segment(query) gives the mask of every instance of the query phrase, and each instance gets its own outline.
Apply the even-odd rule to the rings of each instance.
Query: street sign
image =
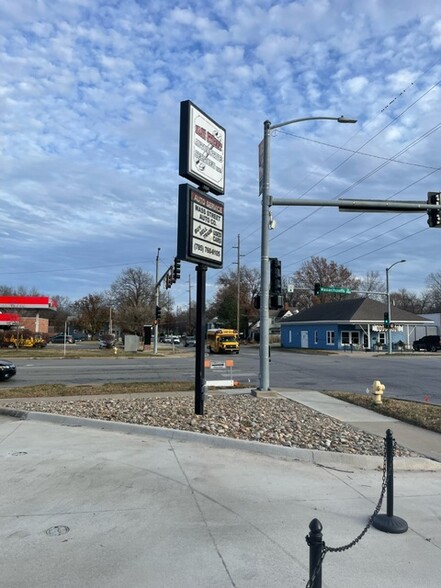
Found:
[[[347,294],[351,294],[351,289],[347,288],[332,287],[328,287],[320,286],[320,294],[322,293],[326,293]]]

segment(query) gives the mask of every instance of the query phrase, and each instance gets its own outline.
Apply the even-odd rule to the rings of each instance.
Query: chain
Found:
[[[311,577],[306,586],[306,588],[313,588],[315,580],[322,566],[326,553],[331,552],[344,552],[357,544],[364,536],[372,525],[374,519],[378,514],[381,508],[384,497],[386,491],[390,473],[387,467],[387,452],[386,448],[387,440],[385,437],[384,443],[383,464],[383,468],[381,490],[379,499],[375,509],[368,521],[365,527],[362,531],[354,540],[347,544],[339,547],[334,547],[326,546],[325,542],[322,543],[322,551],[318,562]],[[395,439],[393,439],[393,458],[397,445]],[[309,546],[309,536],[306,536],[306,541]]]

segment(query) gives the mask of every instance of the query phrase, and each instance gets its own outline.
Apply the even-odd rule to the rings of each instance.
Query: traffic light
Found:
[[[321,284],[319,283],[315,283],[314,286],[314,295],[318,296],[319,294],[320,296],[321,288]]]
[[[428,192],[427,197],[427,204],[439,205],[440,208],[434,209],[428,209],[427,211],[428,217],[427,222],[430,227],[441,227],[441,197],[441,193],[433,192]]]
[[[283,297],[280,295],[274,295],[274,294],[270,296],[270,304],[269,308],[272,310],[277,310],[283,307]]]
[[[253,305],[255,309],[260,309],[260,295],[256,295],[253,300]]]
[[[165,276],[165,285],[166,289],[167,289],[171,288],[173,281],[171,270],[171,268],[170,267]]]
[[[176,256],[174,259],[173,273],[172,271],[173,277],[173,283],[177,283],[176,282],[181,276],[181,261]]]
[[[270,258],[270,293],[274,295],[282,295],[282,283],[281,262],[278,258]]]
[[[155,318],[158,320],[160,320],[161,316],[161,308],[160,306],[156,306],[155,313]]]
[[[384,327],[389,328],[390,326],[389,314],[388,312],[384,312]]]

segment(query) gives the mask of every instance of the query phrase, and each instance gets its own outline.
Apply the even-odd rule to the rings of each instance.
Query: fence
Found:
[[[393,461],[394,451],[396,444],[391,430],[389,428],[386,433],[383,460],[383,468],[381,490],[379,499],[375,509],[361,533],[355,539],[349,543],[340,547],[331,547],[326,545],[324,541],[322,532],[323,528],[321,522],[317,519],[313,519],[309,524],[310,533],[306,537],[306,541],[309,546],[309,580],[305,588],[322,588],[322,569],[324,558],[328,552],[343,552],[355,546],[364,536],[372,525],[379,530],[390,533],[403,533],[407,531],[408,527],[407,523],[401,518],[393,515]],[[379,514],[383,501],[387,489],[387,515]]]

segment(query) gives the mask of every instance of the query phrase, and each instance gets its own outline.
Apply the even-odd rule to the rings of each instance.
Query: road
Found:
[[[270,386],[275,387],[288,387],[318,390],[338,390],[364,393],[374,380],[380,380],[386,387],[386,395],[410,400],[425,401],[441,405],[441,387],[440,382],[441,354],[416,353],[412,355],[393,356],[356,353],[347,353],[327,355],[314,355],[294,353],[272,348],[270,368]],[[16,387],[47,383],[82,384],[114,382],[171,381],[193,381],[195,372],[194,349],[183,355],[160,357],[142,356],[131,358],[118,357],[87,359],[16,359],[17,376],[8,382],[1,383],[1,387]],[[259,386],[259,360],[257,348],[243,346],[239,356],[234,355],[233,379],[251,386]],[[227,369],[206,370],[206,380],[229,378],[231,372]],[[225,356],[215,356],[210,357],[220,363],[225,360]]]

